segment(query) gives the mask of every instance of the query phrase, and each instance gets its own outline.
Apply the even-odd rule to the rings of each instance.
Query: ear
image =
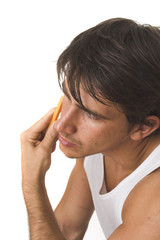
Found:
[[[148,116],[147,118],[146,116],[144,123],[142,124],[138,124],[134,127],[133,128],[130,133],[130,136],[132,140],[136,141],[141,140],[147,137],[157,129],[160,127],[160,119],[156,116]]]

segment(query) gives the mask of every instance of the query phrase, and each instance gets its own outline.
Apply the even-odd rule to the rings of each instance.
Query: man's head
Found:
[[[78,35],[61,55],[58,60],[57,67],[58,75],[60,82],[67,78],[68,87],[70,92],[73,97],[79,104],[83,105],[80,92],[80,87],[84,89],[87,93],[95,99],[104,104],[109,101],[113,103],[124,112],[131,126],[138,124],[151,124],[146,117],[153,115],[160,118],[160,28],[147,25],[140,25],[131,20],[119,18],[108,20]],[[159,127],[154,133],[159,133],[160,129]]]

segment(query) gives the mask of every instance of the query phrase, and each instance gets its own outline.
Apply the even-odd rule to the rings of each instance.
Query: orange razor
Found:
[[[56,108],[51,120],[50,125],[49,123],[49,128],[51,126],[53,122],[57,120],[60,113],[61,112],[62,104],[63,97],[61,95],[61,97]]]

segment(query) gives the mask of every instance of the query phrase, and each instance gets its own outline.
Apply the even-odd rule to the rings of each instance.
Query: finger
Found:
[[[45,150],[50,151],[48,152],[52,152],[56,143],[56,142],[58,139],[58,133],[55,129],[54,127],[55,121],[47,131],[45,136],[43,140],[40,144],[41,146],[45,148]]]
[[[51,120],[53,114],[55,110],[55,108],[52,109],[46,114],[37,122],[31,127],[27,130],[29,130],[29,132],[33,132],[34,134],[35,136],[36,134],[39,135],[39,133],[44,132],[48,126]],[[36,138],[36,137],[37,136],[33,137]]]

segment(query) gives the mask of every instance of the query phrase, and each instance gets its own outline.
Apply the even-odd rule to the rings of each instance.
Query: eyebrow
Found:
[[[101,114],[96,112],[97,111],[93,111],[87,108],[83,105],[81,105],[78,103],[74,104],[80,109],[90,114],[92,114],[97,117],[99,118],[106,119],[107,119],[107,117]],[[70,93],[69,95],[67,88],[66,87],[65,80],[62,84],[63,90],[63,92],[69,100],[71,100]]]
[[[107,119],[107,117],[102,115],[102,114],[95,112],[97,111],[92,111],[87,108],[83,106],[83,107],[77,104],[78,107],[86,112],[90,114],[92,114],[97,117],[103,119]]]

